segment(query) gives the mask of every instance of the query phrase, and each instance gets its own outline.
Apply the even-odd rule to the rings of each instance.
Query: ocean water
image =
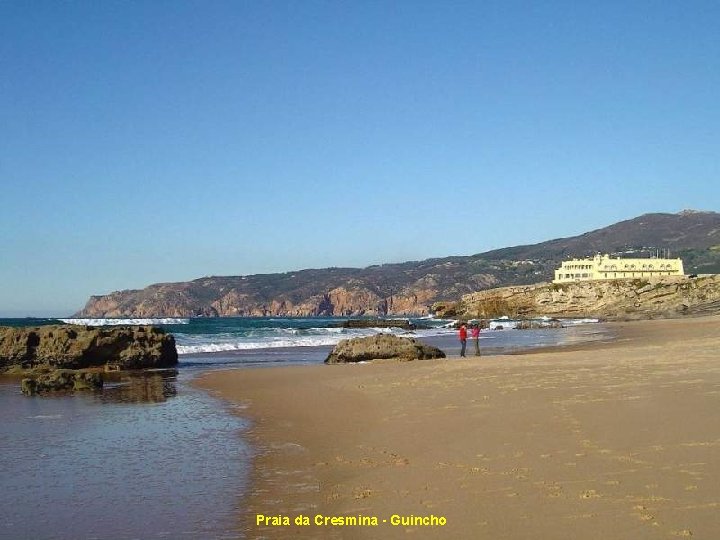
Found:
[[[228,413],[224,404],[188,385],[188,375],[173,370],[132,376],[106,386],[102,392],[38,398],[23,397],[16,381],[0,381],[0,421],[2,428],[0,471],[0,539],[79,539],[236,538],[234,526],[237,514],[237,493],[242,492],[250,461],[250,450],[240,437],[245,424],[240,417]]]
[[[379,332],[415,338],[439,347],[450,354],[459,350],[451,320],[425,317],[416,319],[399,319],[415,324],[418,329],[410,331],[397,328],[374,328],[348,329],[342,327],[343,318],[174,318],[152,319],[63,319],[56,321],[49,319],[38,320],[43,324],[58,322],[87,325],[132,324],[155,324],[163,327],[175,336],[181,365],[185,367],[226,367],[233,364],[252,365],[276,365],[280,363],[307,363],[322,362],[334,345],[344,339],[374,335]],[[565,319],[562,329],[543,328],[518,332],[505,332],[485,329],[481,334],[481,342],[489,354],[501,354],[509,350],[561,344],[569,341],[594,339],[593,335],[597,332],[596,319]],[[512,321],[499,320],[490,325],[512,329]]]
[[[189,384],[193,378],[207,370],[322,362],[334,345],[342,339],[384,332],[415,337],[453,354],[460,352],[454,329],[444,328],[450,321],[432,319],[412,320],[428,327],[410,332],[398,329],[340,329],[341,318],[213,318],[112,320],[0,319],[0,325],[27,326],[68,322],[79,324],[159,324],[175,335],[180,358],[178,369],[131,375],[107,384],[101,392],[62,396],[29,398],[20,394],[17,380],[0,380],[0,456],[0,539],[72,539],[237,538],[236,520],[252,461],[252,449],[242,439],[247,423],[235,410]],[[586,321],[566,321],[565,329],[487,330],[481,333],[481,347],[485,355],[609,338],[603,326]]]
[[[175,336],[178,352],[182,355],[286,348],[305,347],[321,347],[334,346],[342,339],[372,335],[379,331],[403,335],[408,332],[398,329],[345,329],[339,326],[346,319],[332,318],[252,318],[243,318],[109,319],[61,319],[62,322],[87,325],[108,324],[160,324]],[[440,327],[450,321],[424,318],[411,320],[416,324],[430,327],[415,331],[415,337],[425,337],[449,331]]]

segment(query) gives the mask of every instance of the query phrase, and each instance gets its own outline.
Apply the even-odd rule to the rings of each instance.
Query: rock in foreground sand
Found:
[[[38,327],[0,327],[0,372],[15,367],[30,369],[41,367],[56,369],[79,369],[104,366],[111,364],[123,369],[162,368],[176,365],[178,357],[173,336],[165,333],[162,329],[149,326],[96,327],[67,325],[50,325]]]
[[[333,350],[324,362],[328,364],[358,362],[379,359],[420,360],[445,357],[445,353],[435,347],[423,344],[412,338],[404,338],[386,334],[379,334],[371,337],[357,338],[341,341]]]

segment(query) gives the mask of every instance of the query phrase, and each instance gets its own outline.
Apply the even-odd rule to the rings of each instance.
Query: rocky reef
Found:
[[[176,365],[178,360],[174,337],[159,328],[148,326],[92,327],[69,325],[49,325],[37,327],[0,327],[0,372],[16,369],[78,369],[111,367],[118,369],[164,368]]]
[[[504,315],[512,317],[592,317],[612,319],[668,318],[682,316],[720,313],[720,274],[701,277],[691,278],[682,276],[657,278],[591,281],[560,284],[544,283],[532,285],[497,288],[464,295],[459,303],[444,303],[434,306],[438,315],[465,318],[493,318]]]
[[[97,390],[103,388],[103,379],[101,374],[96,372],[76,370],[55,370],[42,374],[34,378],[23,378],[21,382],[21,390],[23,394],[31,396],[31,395],[62,391]]]
[[[445,353],[438,348],[424,344],[412,338],[405,338],[387,334],[378,334],[374,336],[344,340],[335,346],[325,361],[326,364],[348,363],[366,361],[378,359],[397,359],[405,361],[438,358],[445,358]]]

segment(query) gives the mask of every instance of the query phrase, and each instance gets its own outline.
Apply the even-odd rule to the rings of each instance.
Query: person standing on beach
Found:
[[[461,349],[460,356],[465,357],[466,344],[467,338],[467,329],[465,323],[462,323],[459,329],[458,335],[461,343]]]
[[[480,356],[479,340],[480,328],[478,323],[471,325],[471,338],[474,344],[475,356]]]

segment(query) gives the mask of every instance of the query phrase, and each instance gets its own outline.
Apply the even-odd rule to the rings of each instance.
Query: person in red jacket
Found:
[[[470,333],[473,344],[474,344],[475,356],[480,356],[479,339],[480,332],[480,328],[479,324],[475,323],[471,325]]]
[[[459,329],[458,335],[461,343],[461,349],[460,356],[465,357],[466,344],[467,338],[467,329],[465,323],[462,323]]]

